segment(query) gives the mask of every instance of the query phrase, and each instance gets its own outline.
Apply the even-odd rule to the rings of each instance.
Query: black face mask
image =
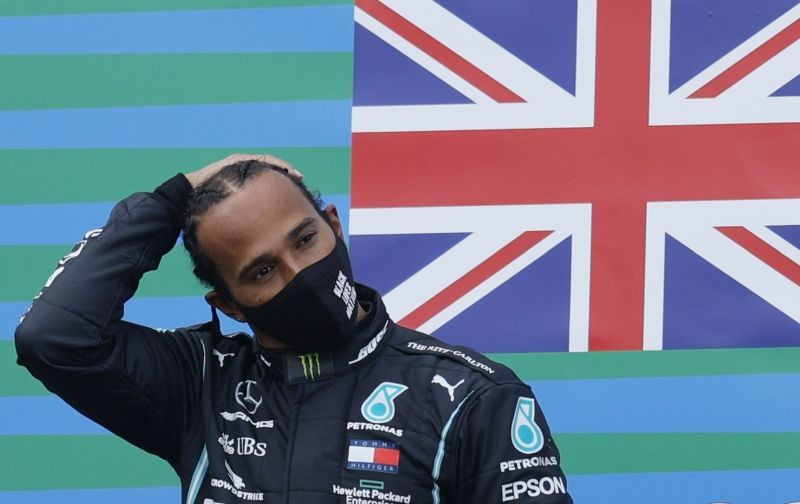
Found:
[[[326,257],[300,271],[275,297],[258,307],[239,307],[251,325],[300,352],[331,350],[344,344],[354,333],[357,316],[357,300],[347,248],[338,237],[333,251]]]

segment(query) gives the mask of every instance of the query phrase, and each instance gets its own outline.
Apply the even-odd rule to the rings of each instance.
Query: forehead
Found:
[[[276,247],[299,222],[308,217],[318,217],[318,213],[298,187],[287,176],[271,171],[266,171],[245,182],[244,186],[236,189],[223,200],[213,206],[200,218],[197,229],[197,239],[204,250],[221,267],[224,263],[239,262],[243,256],[247,257],[255,248],[259,254],[266,249]]]

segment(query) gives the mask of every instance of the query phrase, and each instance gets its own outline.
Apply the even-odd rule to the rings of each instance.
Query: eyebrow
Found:
[[[262,263],[272,259],[272,253],[268,251],[260,254],[251,260],[243,267],[238,276],[239,281],[243,281],[249,272]],[[306,228],[314,223],[316,219],[309,217],[304,219],[287,234],[287,237],[292,240],[296,240],[299,236]]]

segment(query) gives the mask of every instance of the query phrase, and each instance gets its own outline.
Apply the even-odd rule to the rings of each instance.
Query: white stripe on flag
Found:
[[[348,462],[365,462],[370,463],[374,462],[374,457],[375,449],[371,447],[350,446],[348,456]]]

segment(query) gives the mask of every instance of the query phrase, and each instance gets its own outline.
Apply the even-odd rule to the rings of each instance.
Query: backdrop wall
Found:
[[[797,167],[800,111],[800,4],[785,0],[655,0],[648,2],[557,0],[378,2],[248,0],[64,2],[4,2],[0,10],[0,359],[0,502],[178,502],[177,479],[167,464],[126,444],[73,411],[14,364],[13,332],[17,321],[58,261],[87,230],[101,226],[114,202],[134,191],[150,190],[170,176],[235,152],[272,152],[289,160],[346,216],[356,277],[382,291],[393,319],[482,351],[513,367],[533,387],[553,429],[576,503],[784,503],[800,499],[796,483],[800,475],[800,423],[795,412],[800,396],[800,182]],[[129,320],[158,327],[184,327],[210,317],[180,245],[144,281],[125,312]]]

